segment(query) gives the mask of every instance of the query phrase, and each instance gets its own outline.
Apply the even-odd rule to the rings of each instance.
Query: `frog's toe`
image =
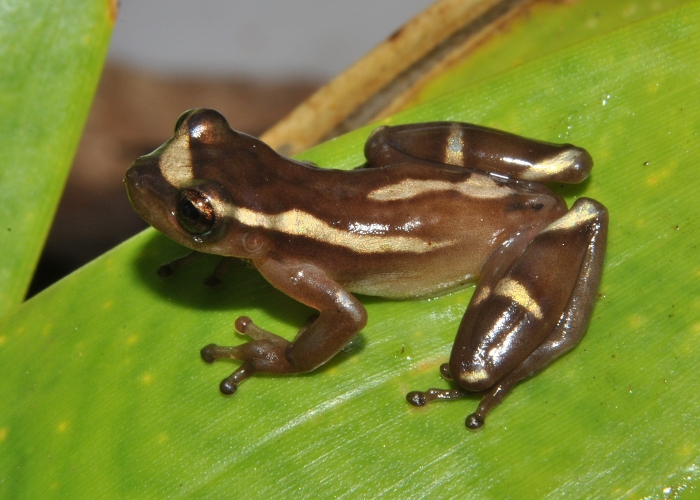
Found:
[[[213,363],[216,359],[228,358],[235,359],[238,350],[236,347],[224,346],[219,346],[213,343],[208,345],[201,349],[200,354],[203,360],[208,363]]]
[[[454,389],[448,390],[433,388],[431,388],[426,391],[414,391],[407,394],[406,398],[408,402],[414,406],[424,406],[434,400],[450,400],[459,399],[465,397],[467,393],[460,389]]]
[[[213,354],[213,350],[217,347],[216,344],[210,344],[201,349],[200,354],[203,360],[208,363],[213,363],[216,359]]]
[[[248,336],[254,340],[263,341],[267,341],[282,346],[288,343],[284,338],[262,328],[261,328],[254,323],[250,317],[246,316],[239,316],[235,322],[235,330],[239,333]]]
[[[465,423],[466,427],[470,429],[477,429],[481,428],[484,424],[484,417],[475,412],[467,416]]]
[[[162,278],[165,278],[173,275],[175,271],[173,266],[169,263],[160,266],[157,270],[157,275]]]
[[[233,395],[237,390],[238,384],[231,382],[228,378],[221,381],[220,386],[220,392],[225,395]]]
[[[427,404],[427,400],[424,392],[418,391],[412,391],[407,394],[406,397],[407,400],[412,406],[419,407],[425,406]]]
[[[221,392],[226,395],[233,395],[237,390],[239,384],[246,379],[251,377],[256,372],[250,363],[244,363],[228,377],[222,380],[219,387]]]

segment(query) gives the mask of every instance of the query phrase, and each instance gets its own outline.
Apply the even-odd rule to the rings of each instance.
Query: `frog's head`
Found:
[[[235,252],[242,244],[231,241],[232,237],[242,241],[246,235],[239,231],[235,231],[238,221],[234,218],[235,207],[246,203],[241,198],[246,190],[226,180],[226,176],[221,174],[233,159],[242,179],[249,177],[246,172],[255,171],[261,151],[261,141],[232,130],[224,117],[212,109],[198,109],[184,112],[177,121],[173,137],[154,151],[137,159],[129,168],[125,177],[126,188],[132,206],[148,223],[182,245],[199,251],[246,257],[245,252]]]

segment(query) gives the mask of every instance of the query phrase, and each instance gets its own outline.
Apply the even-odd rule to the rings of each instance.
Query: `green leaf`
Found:
[[[586,0],[570,2],[534,2],[522,8],[516,18],[497,28],[498,36],[493,34],[485,41],[472,48],[467,57],[459,59],[450,67],[433,78],[416,92],[412,102],[418,103],[441,96],[450,91],[492,76],[507,69],[550,53],[643,19],[675,6],[688,3],[688,0],[623,1],[597,0]]]
[[[31,300],[0,321],[0,498],[256,497],[273,498],[305,497],[404,498],[680,497],[697,492],[700,457],[700,395],[696,389],[700,370],[700,262],[697,257],[700,214],[697,203],[700,117],[700,2],[696,2],[530,62],[393,117],[391,123],[442,119],[471,121],[550,141],[565,141],[586,147],[597,161],[591,178],[581,186],[557,187],[570,201],[583,194],[603,202],[610,209],[609,247],[600,298],[587,335],[579,347],[537,376],[519,385],[490,416],[481,432],[467,432],[462,423],[479,398],[414,409],[403,400],[406,391],[448,385],[439,378],[438,365],[445,360],[471,290],[433,300],[404,302],[363,297],[371,322],[349,348],[316,373],[294,377],[257,377],[245,383],[233,399],[218,395],[218,381],[234,370],[235,363],[204,364],[197,350],[209,342],[234,342],[233,321],[242,312],[259,324],[290,337],[311,312],[268,286],[253,269],[232,269],[221,288],[211,289],[199,284],[217,260],[210,258],[165,281],[154,276],[157,265],[183,253],[181,248],[148,230]],[[367,128],[322,145],[303,156],[325,166],[346,167],[359,163]]]
[[[11,0],[0,3],[0,103],[2,110],[0,125],[0,149],[2,156],[0,175],[0,241],[0,316],[21,302],[31,279],[71,164],[98,80],[107,49],[116,7],[106,0],[88,2],[33,0]]]

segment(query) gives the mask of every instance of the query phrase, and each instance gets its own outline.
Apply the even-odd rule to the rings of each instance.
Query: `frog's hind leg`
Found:
[[[543,343],[528,357],[501,381],[492,388],[484,393],[476,411],[467,416],[465,423],[467,428],[476,429],[483,426],[487,415],[509,394],[518,382],[535,374],[577,345],[585,333],[588,313],[576,308],[569,308],[562,316],[558,324]],[[407,394],[406,399],[411,405],[419,407],[434,401],[446,401],[464,398],[474,393],[459,389],[445,390],[432,388],[425,391],[414,391]],[[444,376],[448,373],[447,363],[440,368]]]
[[[557,325],[541,345],[517,367],[492,389],[485,393],[475,412],[467,416],[465,424],[469,429],[475,429],[483,426],[485,418],[492,409],[499,405],[504,398],[509,394],[517,383],[537,373],[577,345],[585,333],[588,320],[590,313],[580,310],[587,308],[582,305],[578,308],[574,307],[567,308]]]
[[[608,220],[607,209],[594,200],[580,198],[566,215],[550,224],[530,242],[524,252],[513,261],[506,253],[488,261],[482,271],[482,277],[460,325],[448,366],[443,365],[442,372],[451,376],[465,393],[482,393],[483,397],[476,411],[467,417],[466,426],[472,429],[481,427],[488,413],[503,400],[518,382],[538,372],[577,345],[585,333],[593,310],[603,268]],[[411,395],[410,403],[442,399],[452,399],[462,396],[448,391],[429,391]],[[547,272],[553,261],[559,266],[554,273]],[[503,346],[516,346],[507,353]]]
[[[379,127],[369,137],[365,146],[365,155],[368,161],[367,167],[380,167],[399,164],[416,163],[431,167],[449,170],[466,169],[505,176],[510,178],[536,182],[554,182],[579,183],[587,177],[593,165],[593,160],[587,151],[569,144],[555,144],[531,139],[486,127],[461,122],[431,122],[404,125]]]
[[[606,208],[594,200],[579,198],[566,217],[552,223],[544,232],[559,232],[566,236],[569,231],[578,232],[583,236],[582,263],[567,303],[553,328],[536,348],[484,395],[476,412],[467,417],[466,425],[470,428],[476,428],[482,426],[486,416],[513,388],[518,382],[537,373],[577,345],[585,334],[595,303],[602,272],[607,235],[608,216]],[[579,227],[571,225],[571,220],[586,222]],[[573,236],[569,233],[568,243],[573,245]]]

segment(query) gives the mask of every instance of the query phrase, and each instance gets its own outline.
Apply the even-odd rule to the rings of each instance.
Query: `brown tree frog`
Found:
[[[477,411],[466,419],[467,428],[481,427],[487,414],[519,381],[536,373],[577,344],[584,334],[597,296],[604,258],[608,217],[605,207],[592,199],[579,198],[568,211],[564,200],[543,184],[547,182],[579,183],[587,177],[594,162],[584,148],[541,142],[470,124],[441,122],[380,127],[371,134],[365,146],[366,165],[349,171],[325,169],[283,157],[257,139],[232,130],[223,116],[211,109],[188,110],[178,119],[173,137],[155,151],[136,160],[126,174],[125,183],[133,207],[149,224],[183,245],[197,251],[247,259],[275,288],[320,312],[291,342],[256,325],[248,317],[238,317],[234,328],[253,340],[235,347],[207,345],[200,353],[207,363],[224,357],[243,361],[239,368],[220,383],[222,393],[233,394],[241,382],[259,372],[283,374],[310,372],[336,355],[366,324],[368,313],[353,293],[400,299],[434,297],[479,281],[458,330],[449,362],[440,367],[444,377],[455,382],[457,389],[411,392],[406,398],[417,407],[436,399],[454,399],[472,393],[484,394]]]

